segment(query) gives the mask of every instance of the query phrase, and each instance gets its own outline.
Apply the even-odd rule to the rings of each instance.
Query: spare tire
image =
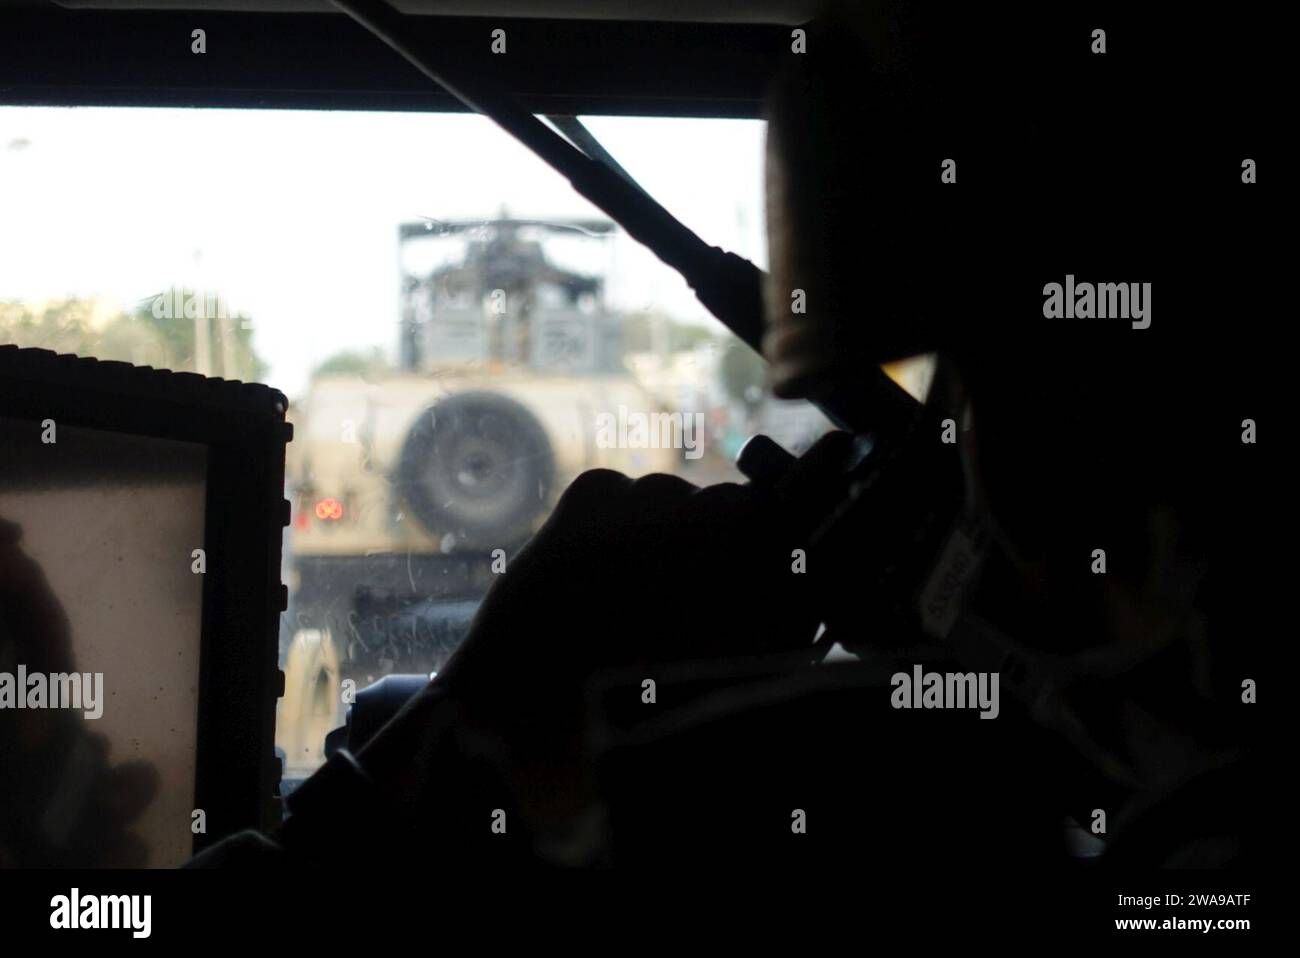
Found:
[[[451,395],[423,411],[410,429],[401,451],[397,479],[399,490],[412,512],[433,533],[449,537],[452,548],[488,549],[513,546],[527,537],[545,506],[554,477],[554,458],[545,429],[529,409],[510,397],[490,392],[469,392]]]

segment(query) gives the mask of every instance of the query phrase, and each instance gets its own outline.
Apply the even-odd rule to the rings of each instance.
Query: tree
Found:
[[[172,290],[170,309],[160,309],[156,299],[144,300],[132,314],[119,317],[105,332],[105,339],[111,342],[118,335],[135,342],[137,336],[143,336],[157,344],[156,350],[163,358],[165,368],[181,371],[203,371],[198,368],[197,332],[205,329],[207,337],[208,374],[227,379],[258,381],[264,380],[268,367],[253,347],[253,323],[247,316],[226,316],[220,306],[225,300],[219,296],[208,296],[185,289]],[[183,307],[192,299],[201,316],[197,320]]]
[[[329,357],[316,366],[312,373],[312,379],[325,375],[353,375],[366,378],[392,370],[391,364],[387,361],[379,347],[372,347],[369,351],[347,350],[339,352]]]
[[[0,341],[21,346],[50,349],[60,353],[75,353],[81,355],[91,355],[88,345],[93,338],[92,323],[93,304],[88,301],[71,299],[58,303],[48,304],[38,312],[23,302],[0,302]]]
[[[728,345],[720,360],[719,374],[725,393],[732,399],[752,409],[762,401],[767,387],[767,368],[763,358],[737,339],[733,339]]]
[[[0,341],[18,345],[180,371],[196,372],[196,321],[190,318],[158,318],[149,299],[130,313],[120,313],[105,320],[95,321],[96,303],[93,299],[72,298],[49,303],[38,310],[23,302],[0,303]],[[266,376],[267,364],[255,353],[252,325],[246,318],[213,318],[207,320],[211,361],[207,373],[224,378],[259,382]]]

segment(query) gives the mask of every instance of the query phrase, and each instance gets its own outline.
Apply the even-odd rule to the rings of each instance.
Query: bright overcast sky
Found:
[[[601,215],[543,163],[484,118],[467,115],[285,111],[0,107],[0,301],[100,296],[130,306],[172,285],[217,292],[252,318],[257,350],[272,365],[267,381],[294,396],[302,389],[312,366],[339,349],[377,346],[394,353],[398,310],[397,224],[417,219],[483,219],[507,209],[510,215],[538,219]],[[761,197],[763,125],[756,121],[625,118],[593,118],[586,125],[650,193],[707,241],[765,264]],[[678,276],[621,233],[614,248],[610,304],[621,309],[657,305],[680,319],[703,319],[707,315]]]

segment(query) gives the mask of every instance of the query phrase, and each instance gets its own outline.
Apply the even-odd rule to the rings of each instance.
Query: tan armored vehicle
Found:
[[[434,247],[432,266],[403,268],[400,369],[380,376],[321,376],[294,410],[295,438],[289,448],[288,479],[297,510],[289,539],[291,604],[283,656],[287,680],[280,725],[288,770],[316,765],[325,731],[340,723],[340,682],[351,677],[359,688],[386,674],[435,671],[460,641],[479,599],[506,559],[546,517],[559,493],[579,472],[602,465],[635,475],[676,469],[682,454],[673,448],[617,448],[599,440],[598,418],[625,409],[650,413],[658,407],[623,366],[621,318],[605,310],[603,277],[555,266],[545,249],[550,242],[605,247],[614,225],[601,221],[538,222],[502,219],[485,223],[419,223],[400,226],[401,248]],[[438,248],[455,247],[453,258],[438,261]]]

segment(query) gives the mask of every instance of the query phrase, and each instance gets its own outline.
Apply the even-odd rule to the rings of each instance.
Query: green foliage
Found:
[[[750,406],[757,406],[761,401],[767,387],[767,368],[763,358],[738,340],[733,339],[728,345],[720,360],[719,373],[724,390],[729,397]]]
[[[189,318],[162,319],[154,315],[151,300],[146,300],[133,311],[97,317],[95,301],[74,298],[48,303],[38,308],[22,302],[0,302],[0,342],[180,371],[196,371],[196,322]],[[252,325],[239,318],[212,318],[207,320],[209,340],[210,375],[246,381],[262,381],[268,366],[254,350]]]
[[[92,338],[92,310],[90,302],[72,299],[62,303],[49,305],[37,311],[20,302],[0,302],[0,341],[26,347],[40,347],[63,353],[90,354],[86,345]]]
[[[345,350],[328,357],[313,370],[312,378],[325,375],[353,375],[365,378],[392,370],[379,347],[375,347],[368,352],[353,350]]]

